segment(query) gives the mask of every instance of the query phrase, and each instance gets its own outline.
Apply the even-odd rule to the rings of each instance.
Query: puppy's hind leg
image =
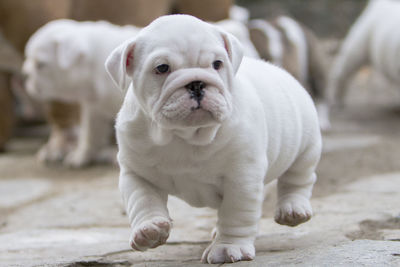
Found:
[[[70,104],[52,101],[46,105],[46,116],[51,128],[49,139],[45,145],[40,149],[37,155],[39,162],[49,164],[62,162],[67,154],[76,146],[79,118],[79,106],[76,104]]]
[[[278,199],[275,216],[275,221],[280,224],[291,226],[295,226],[309,220],[312,215],[312,208],[309,200],[311,196],[313,186],[316,181],[315,169],[319,160],[320,146],[313,146],[313,148],[303,153],[294,163],[278,180]]]

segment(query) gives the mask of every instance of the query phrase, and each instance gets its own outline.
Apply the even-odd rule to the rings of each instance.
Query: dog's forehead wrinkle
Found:
[[[164,44],[169,46],[172,48],[175,46],[182,48],[190,48],[197,47],[204,44],[210,44],[215,42],[219,43],[222,42],[216,29],[211,25],[194,17],[186,15],[171,15],[158,18],[145,28],[142,31],[139,35],[147,40],[147,45],[155,46],[159,46]],[[171,29],[173,29],[173,33],[172,35]]]
[[[217,59],[221,59],[225,50],[221,47],[217,47],[210,45],[205,45],[201,47],[188,44],[184,46],[173,43],[168,45],[159,44],[158,46],[151,48],[147,47],[145,48],[152,51],[149,55],[145,62],[149,62],[155,67],[161,64],[167,64],[171,65],[171,67],[176,69],[188,67],[199,67],[206,68],[210,67],[213,61]]]

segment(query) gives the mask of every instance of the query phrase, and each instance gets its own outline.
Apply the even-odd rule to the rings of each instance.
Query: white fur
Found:
[[[230,19],[226,19],[228,20],[223,20],[216,23],[214,24],[216,25],[229,33],[233,35],[240,41],[243,46],[245,56],[256,58],[259,58],[258,52],[250,40],[249,31],[245,24],[243,22],[237,21]]]
[[[285,31],[286,35],[290,41],[294,44],[297,51],[298,58],[299,64],[299,81],[303,84],[307,84],[308,74],[308,52],[307,41],[303,30],[301,26],[294,20],[286,16],[282,16],[277,19],[277,24]]]
[[[250,17],[250,13],[249,10],[244,7],[236,5],[234,5],[230,8],[229,13],[229,17],[230,19],[244,23],[247,23]]]
[[[250,29],[260,31],[266,39],[265,47],[261,47],[264,45],[259,40],[255,40],[257,48],[263,51],[261,56],[265,59],[292,72],[302,85],[306,87],[313,95],[317,108],[318,114],[320,118],[320,125],[322,130],[328,130],[330,127],[328,101],[325,93],[326,89],[325,80],[324,56],[318,44],[317,38],[310,33],[306,34],[306,29],[293,19],[285,16],[281,16],[276,19],[276,23],[269,23],[268,21],[259,19],[250,21],[249,24]],[[292,49],[295,49],[295,53],[293,53]]]
[[[400,22],[400,2],[393,0],[374,0],[369,2],[368,6],[357,20],[348,33],[336,58],[330,74],[328,88],[330,94],[331,100],[337,95],[339,101],[343,101],[347,82],[363,65],[369,64],[375,69],[383,74],[391,81],[400,85],[400,34],[398,34]]]
[[[119,184],[132,228],[131,245],[134,249],[145,250],[165,243],[172,225],[167,208],[167,194],[176,195],[195,207],[208,206],[218,209],[217,233],[212,243],[203,253],[203,261],[210,263],[229,262],[253,259],[255,255],[254,242],[262,209],[264,185],[278,178],[278,204],[275,218],[277,222],[294,226],[311,218],[312,211],[309,200],[316,177],[315,169],[320,157],[321,139],[317,115],[312,100],[301,85],[285,71],[266,62],[242,56],[242,48],[236,38],[212,25],[186,15],[163,16],[145,28],[133,39],[121,45],[108,58],[106,66],[114,81],[124,89],[123,75],[133,80],[117,118],[116,128],[119,150],[118,159],[121,171]],[[206,81],[205,93],[199,109],[191,109],[198,106],[185,88],[191,81]],[[155,68],[161,64],[170,64],[170,73],[158,74]],[[217,71],[211,65],[217,59],[224,63]]]
[[[104,65],[105,59],[114,48],[123,41],[135,35],[138,29],[134,27],[124,27],[116,26],[106,22],[77,22],[70,20],[58,20],[49,23],[42,27],[30,38],[26,48],[26,59],[22,70],[27,76],[26,88],[31,95],[44,100],[54,100],[79,103],[81,108],[81,131],[78,138],[78,146],[65,159],[65,164],[77,167],[87,164],[99,154],[99,150],[106,144],[112,129],[112,122],[122,103],[123,95],[119,91],[114,89],[114,84],[105,72]]]

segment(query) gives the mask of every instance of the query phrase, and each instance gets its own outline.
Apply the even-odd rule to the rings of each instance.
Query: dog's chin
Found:
[[[221,124],[229,115],[229,106],[224,96],[217,90],[210,89],[206,91],[203,99],[199,102],[192,98],[186,89],[182,88],[177,90],[167,99],[158,112],[156,116],[158,123],[165,128],[174,129],[172,128],[191,127],[206,127]]]
[[[199,109],[194,111],[188,116],[184,119],[180,119],[180,120],[163,116],[158,118],[157,122],[162,128],[172,130],[176,129],[191,128],[198,128],[214,126],[221,123],[215,120],[212,114],[208,111],[203,110]]]
[[[220,121],[219,120],[215,118],[213,113],[200,107],[198,108],[193,108],[187,117],[180,121],[175,121],[174,123],[182,126],[193,127],[203,127],[215,125],[220,123]]]

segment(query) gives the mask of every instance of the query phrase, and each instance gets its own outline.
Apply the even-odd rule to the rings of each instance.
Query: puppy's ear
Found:
[[[121,90],[125,91],[129,86],[133,72],[134,55],[135,39],[130,39],[114,49],[108,57],[105,63],[105,67],[108,73],[111,77],[114,82]]]
[[[231,34],[224,31],[220,30],[223,39],[225,50],[226,48],[227,53],[232,65],[234,72],[235,74],[239,68],[240,65],[243,57],[243,48],[240,42],[236,37]]]
[[[89,45],[81,39],[77,38],[66,38],[64,39],[60,39],[56,40],[56,47],[57,61],[59,65],[62,69],[66,69],[70,67],[79,60],[85,57],[90,51]]]

